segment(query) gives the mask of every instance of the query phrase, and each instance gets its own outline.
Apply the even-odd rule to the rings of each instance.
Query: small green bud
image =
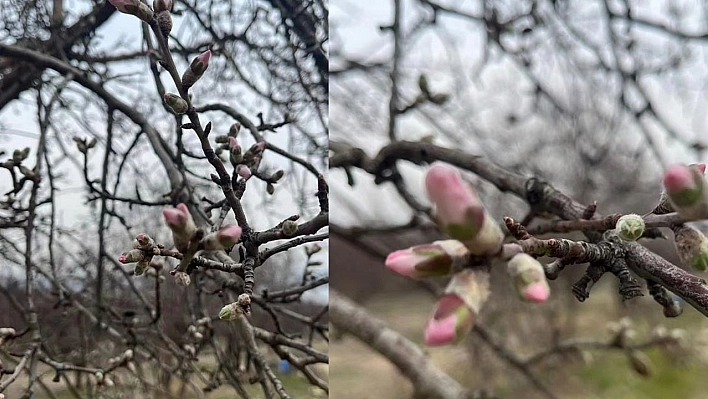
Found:
[[[645,230],[645,223],[641,216],[634,214],[628,214],[621,217],[616,224],[615,231],[620,238],[626,241],[635,241],[641,237]]]
[[[267,192],[269,195],[273,195],[274,193],[275,188],[273,184],[272,183],[268,183],[266,188]]]

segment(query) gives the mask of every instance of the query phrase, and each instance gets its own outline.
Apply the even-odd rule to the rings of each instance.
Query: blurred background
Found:
[[[0,328],[14,328],[18,336],[0,342],[0,390],[10,398],[20,397],[31,384],[24,373],[13,384],[10,377],[29,346],[26,275],[33,276],[33,298],[42,332],[42,353],[49,358],[80,369],[60,370],[40,362],[34,397],[63,398],[125,397],[264,397],[247,348],[234,324],[218,319],[221,307],[234,301],[243,290],[243,280],[233,274],[201,269],[193,274],[191,287],[177,287],[168,272],[177,264],[172,258],[148,277],[132,276],[135,264],[121,265],[117,260],[122,253],[132,249],[136,235],[143,232],[170,248],[173,240],[160,212],[180,202],[188,202],[199,225],[206,226],[221,218],[225,225],[237,223],[228,207],[222,208],[224,195],[209,177],[213,171],[194,132],[180,127],[187,119],[169,112],[162,99],[163,93],[177,91],[171,78],[160,63],[161,56],[155,36],[137,17],[120,13],[106,0],[0,0],[0,44],[41,54],[74,68],[109,94],[102,97],[72,79],[76,76],[40,67],[26,58],[8,55],[0,48],[0,207]],[[190,91],[194,106],[209,108],[200,113],[202,125],[212,122],[211,143],[216,150],[215,137],[226,135],[235,123],[252,124],[274,148],[267,150],[256,176],[249,181],[241,202],[254,232],[266,231],[296,214],[303,223],[320,214],[317,173],[326,174],[328,125],[327,6],[323,1],[176,1],[170,15],[174,25],[168,42],[180,74],[200,52],[213,51],[208,71]],[[257,269],[252,323],[258,329],[295,340],[327,356],[328,241],[322,238],[277,254]],[[299,398],[326,394],[326,361],[309,359],[296,365],[311,374],[305,375],[290,364],[304,355],[285,346],[276,354],[260,335],[257,343],[289,392]],[[34,196],[31,178],[4,163],[27,146],[29,153],[22,166],[32,171],[41,160],[41,183]],[[245,127],[237,138],[245,153],[256,141]],[[90,370],[116,368],[110,375],[114,389]],[[106,106],[106,96],[127,105],[132,114]],[[267,294],[302,288],[298,293],[268,299]],[[27,239],[29,214],[36,214],[31,240]],[[285,243],[278,238],[259,248],[263,251]],[[216,149],[232,174],[227,151]],[[280,169],[285,175],[276,184],[268,179]],[[135,361],[118,358],[134,348]],[[84,149],[92,140],[96,147]]]
[[[331,154],[336,154],[336,142],[351,145],[372,156],[392,140],[429,141],[444,147],[462,149],[516,173],[539,177],[584,205],[597,200],[599,213],[648,213],[660,199],[662,171],[670,164],[708,162],[707,93],[708,8],[703,1],[458,1],[396,0],[384,2],[333,1],[331,11]],[[481,331],[474,330],[459,346],[425,349],[433,362],[468,388],[504,398],[703,398],[708,385],[703,377],[708,369],[705,334],[708,321],[688,305],[679,318],[665,319],[661,308],[647,295],[623,303],[617,292],[617,279],[605,275],[582,304],[571,294],[571,286],[584,273],[584,265],[569,267],[551,284],[552,300],[539,306],[519,302],[504,269],[492,267],[492,295],[480,314]],[[428,290],[387,270],[383,263],[387,253],[441,237],[421,210],[430,205],[423,189],[423,168],[403,161],[397,163],[408,196],[388,182],[376,184],[375,177],[357,168],[331,170],[333,216],[331,249],[332,287],[349,296],[411,340],[422,345],[424,328],[435,300]],[[331,344],[333,398],[410,398],[413,388],[391,363],[356,339],[338,334]],[[506,215],[522,221],[530,209],[521,199],[501,191],[471,173],[465,174],[497,221]],[[630,342],[643,343],[669,334],[681,344],[649,346],[641,354],[607,347],[620,331],[628,332]],[[550,349],[558,342],[595,342],[581,350],[550,356],[525,368],[518,361]],[[664,230],[668,240],[641,240],[647,247],[677,264],[670,230]],[[705,222],[693,224],[706,233]],[[563,236],[581,240],[581,234]]]

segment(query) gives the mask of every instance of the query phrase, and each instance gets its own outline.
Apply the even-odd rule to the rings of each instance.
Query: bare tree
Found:
[[[328,186],[325,178],[328,104],[327,6],[325,2],[156,1],[151,5],[131,0],[87,1],[69,6],[62,0],[29,2],[3,1],[0,5],[0,131],[4,197],[0,203],[0,245],[4,283],[0,285],[0,391],[29,398],[43,391],[48,398],[63,394],[78,398],[129,394],[133,397],[204,397],[208,392],[221,391],[244,398],[327,395],[328,383],[322,365],[328,363],[327,293]],[[297,377],[286,376],[290,368],[297,371]]]
[[[460,258],[461,268],[491,277],[492,296],[475,318],[468,350],[476,354],[485,346],[539,397],[557,397],[560,393],[539,377],[542,360],[587,348],[612,348],[624,351],[637,372],[646,372],[642,348],[677,344],[662,332],[642,340],[626,340],[627,324],[614,328],[612,337],[562,338],[548,306],[534,311],[540,321],[518,338],[529,309],[510,304],[508,281],[496,271],[520,252],[543,258],[545,278],[559,280],[550,285],[563,302],[588,300],[593,284],[606,274],[616,276],[620,298],[630,302],[647,293],[659,304],[667,317],[679,316],[681,301],[708,315],[705,280],[677,265],[690,265],[671,249],[650,242],[673,228],[680,256],[685,231],[697,232],[683,222],[704,220],[706,215],[682,215],[655,208],[660,196],[659,175],[672,164],[706,160],[706,143],[702,125],[702,92],[694,91],[708,71],[697,55],[705,49],[705,4],[691,1],[680,6],[628,2],[492,1],[449,5],[441,2],[395,0],[385,5],[374,22],[363,18],[371,5],[342,5],[333,10],[332,104],[331,167],[335,168],[333,206],[347,210],[349,214],[336,213],[333,221],[336,237],[377,258],[380,266],[389,252],[451,236],[433,222],[435,216],[420,187],[421,168],[410,167],[441,161],[473,173],[465,175],[508,240],[496,253]],[[354,335],[390,360],[412,384],[414,392],[422,397],[454,398],[471,397],[473,391],[443,376],[415,345],[393,331],[396,318],[378,320],[334,290],[331,299],[333,326]],[[624,241],[611,234],[623,214],[639,213],[646,228],[641,243]],[[362,278],[371,290],[361,293],[347,287],[360,303],[370,293],[392,287],[378,278]],[[439,298],[453,289],[425,281],[416,283]],[[357,190],[378,199],[374,202],[347,200]],[[347,262],[332,256],[335,277]],[[510,344],[515,338],[534,342],[526,347]],[[474,371],[483,373],[484,364],[474,364]],[[574,314],[582,314],[583,308],[573,306]]]

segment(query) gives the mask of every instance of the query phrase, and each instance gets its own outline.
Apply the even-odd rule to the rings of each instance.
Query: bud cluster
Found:
[[[461,176],[453,167],[435,163],[429,170],[425,179],[425,185],[429,198],[435,206],[435,220],[442,231],[452,238],[393,252],[386,259],[386,267],[401,275],[415,279],[452,275],[444,294],[439,300],[425,330],[425,341],[427,345],[444,345],[458,341],[468,333],[489,295],[489,271],[484,267],[473,267],[479,257],[501,256],[504,234],[488,212],[472,188],[462,180]],[[542,264],[529,255],[522,253],[513,256],[508,263],[508,270],[514,281],[514,286],[522,300],[538,303],[546,301],[551,293]]]

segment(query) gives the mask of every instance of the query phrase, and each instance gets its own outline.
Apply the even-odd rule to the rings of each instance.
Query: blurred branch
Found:
[[[364,309],[333,289],[330,289],[330,319],[334,326],[354,336],[390,360],[413,385],[417,396],[439,399],[467,399],[471,398],[471,393],[467,391],[456,381],[432,364],[426,355],[418,346],[387,326],[384,322],[370,314]]]

